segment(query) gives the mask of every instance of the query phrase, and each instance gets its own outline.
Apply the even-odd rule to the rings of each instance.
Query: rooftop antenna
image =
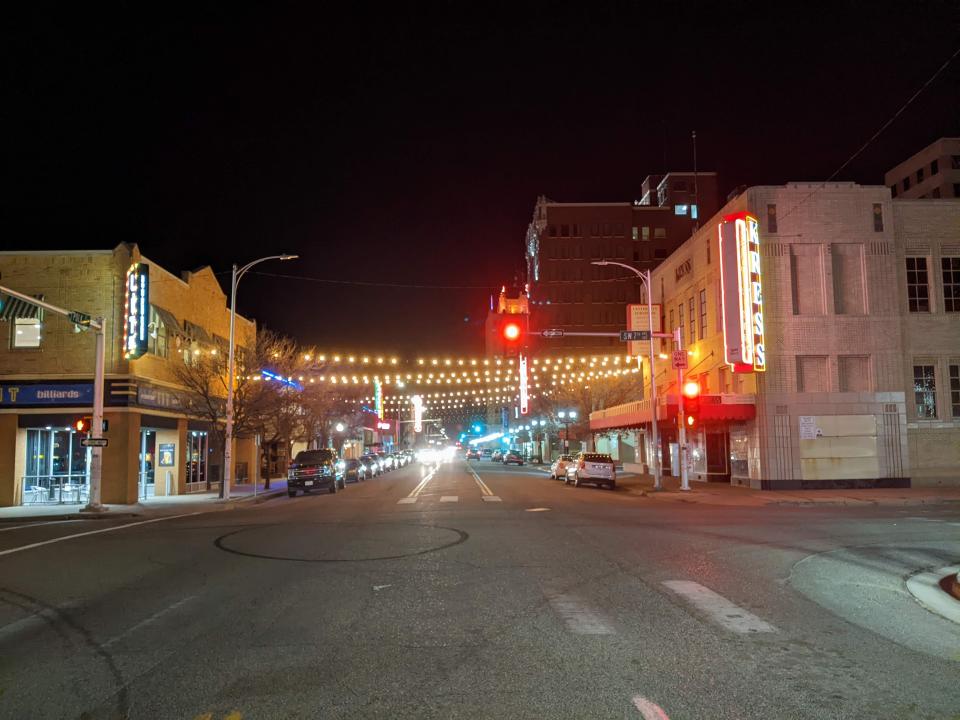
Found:
[[[694,129],[692,132],[693,154],[694,194],[694,206],[696,215],[694,219],[694,232],[699,228],[699,205],[698,194],[697,171],[697,155],[696,132]]]

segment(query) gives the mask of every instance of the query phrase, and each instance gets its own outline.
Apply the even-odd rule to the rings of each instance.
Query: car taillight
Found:
[[[585,461],[581,460],[579,463],[579,468],[581,469],[585,469]]]

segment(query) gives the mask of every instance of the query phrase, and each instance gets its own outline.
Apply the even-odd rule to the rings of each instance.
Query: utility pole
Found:
[[[89,470],[89,504],[82,509],[86,512],[100,512],[106,510],[101,503],[102,449],[106,441],[102,438],[103,426],[103,392],[105,368],[105,318],[101,317],[92,318],[87,314],[74,311],[70,311],[2,286],[0,292],[19,299],[38,308],[42,308],[66,318],[80,329],[94,328],[95,332],[95,363],[93,389],[93,410],[91,420],[90,440],[94,441],[90,447],[91,459]]]

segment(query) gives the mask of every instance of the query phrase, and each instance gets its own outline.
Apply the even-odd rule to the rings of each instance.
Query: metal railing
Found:
[[[22,480],[23,494],[23,504],[80,504],[88,501],[89,489],[87,474],[53,474],[24,476]]]

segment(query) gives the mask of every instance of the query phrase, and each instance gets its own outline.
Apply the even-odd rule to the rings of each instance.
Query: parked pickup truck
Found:
[[[345,487],[345,465],[340,460],[335,450],[330,449],[300,451],[288,467],[288,497],[294,497],[298,490],[306,494],[313,490],[326,489],[332,494]]]

